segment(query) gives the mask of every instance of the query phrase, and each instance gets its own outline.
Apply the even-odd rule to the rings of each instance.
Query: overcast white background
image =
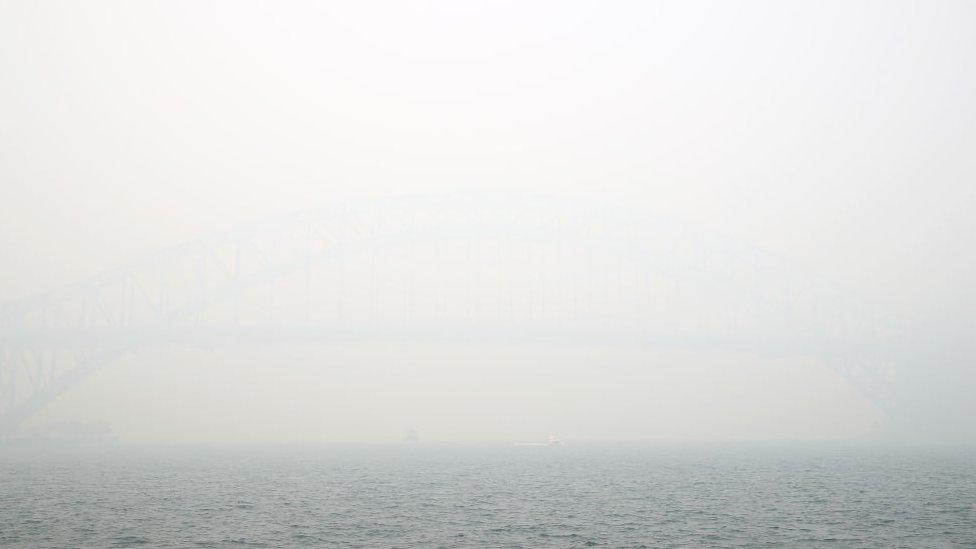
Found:
[[[968,334],[973,316],[976,273],[976,109],[976,5],[970,2],[56,2],[0,1],[0,301],[27,296],[124,264],[140,254],[276,214],[363,197],[467,189],[623,198],[709,232],[765,249],[883,299],[937,333]],[[471,379],[458,379],[449,366],[472,351],[440,348],[414,352],[416,375],[441,388],[428,399],[419,398],[429,383],[397,393],[404,381],[389,373],[377,389],[356,373],[402,360],[403,350],[287,350],[243,361],[231,353],[182,355],[167,349],[107,369],[44,412],[40,420],[74,419],[110,422],[122,439],[145,441],[255,441],[395,440],[407,427],[441,440],[500,440],[559,433],[594,439],[865,436],[877,428],[877,412],[817,365],[798,361],[787,366],[727,356],[582,356],[559,349],[478,353],[486,372],[500,364],[515,376],[568,364],[570,372],[550,394],[539,391],[550,382],[529,374],[516,389],[501,377],[491,397],[458,398]],[[964,383],[972,380],[970,349],[948,350],[954,364],[933,374],[931,401],[952,400],[955,407],[929,409],[928,425],[941,424],[940,437],[966,433]],[[629,396],[633,381],[589,370],[610,360],[644,376],[651,392]],[[341,378],[346,388],[342,405],[301,392],[312,378],[325,387]],[[278,382],[265,407],[247,416],[268,378]],[[315,369],[323,354],[361,367]],[[174,393],[191,377],[199,388],[182,395],[174,413]],[[260,365],[287,359],[295,367],[273,374]],[[443,410],[453,406],[461,415],[446,420]],[[344,421],[304,421],[309,417],[348,418]],[[219,375],[221,367],[252,375]]]

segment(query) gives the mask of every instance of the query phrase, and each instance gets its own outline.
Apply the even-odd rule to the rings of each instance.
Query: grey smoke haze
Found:
[[[412,428],[426,441],[538,440],[551,433],[583,440],[870,437],[891,435],[973,441],[976,293],[976,127],[975,6],[970,2],[671,2],[287,2],[0,2],[0,302],[35,295],[129,263],[150,252],[291,212],[411,194],[478,193],[496,197],[553,196],[582,207],[594,202],[621,204],[653,221],[630,228],[636,241],[658,242],[655,226],[765,253],[878,306],[885,320],[907,326],[894,347],[905,363],[896,392],[902,400],[893,421],[817,357],[765,355],[762,351],[571,345],[564,340],[529,346],[418,339],[206,348],[166,347],[143,350],[104,367],[30,419],[29,428],[65,421],[108,423],[122,440],[156,442],[254,442],[395,441]],[[574,273],[638,272],[617,255],[598,256],[598,267],[584,266],[592,256],[529,246],[500,257],[498,284],[469,288],[463,275],[487,269],[465,249],[415,243],[315,266],[316,310],[333,314],[340,302],[320,289],[340,286],[345,315],[395,302],[403,288],[390,283],[378,290],[364,282],[372,261],[386,266],[386,280],[423,279],[413,315],[453,319],[452,297],[488,314],[508,295],[498,287],[553,288],[547,321],[568,323]],[[276,286],[277,315],[302,311],[298,278]],[[686,310],[720,311],[737,297],[716,294]],[[259,289],[244,317],[262,319],[272,310]],[[775,286],[782,281],[761,268],[755,286]],[[516,305],[529,310],[536,298],[516,293]],[[613,314],[641,307],[622,297]],[[707,319],[670,318],[704,330]],[[540,271],[552,277],[520,283]]]

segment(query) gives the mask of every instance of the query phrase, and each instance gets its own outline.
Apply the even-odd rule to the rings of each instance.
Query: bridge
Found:
[[[906,329],[884,307],[803,267],[752,246],[731,242],[631,204],[581,202],[552,196],[443,195],[402,197],[345,204],[270,219],[163,251],[97,277],[35,297],[4,303],[0,309],[0,436],[11,436],[35,413],[101,367],[134,351],[167,345],[328,344],[337,341],[462,341],[488,345],[501,343],[702,348],[817,357],[884,411],[892,409],[893,345]]]

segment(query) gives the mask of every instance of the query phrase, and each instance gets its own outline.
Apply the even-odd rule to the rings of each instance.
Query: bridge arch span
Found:
[[[883,353],[876,353],[897,328],[878,330],[880,312],[837,285],[756,248],[729,242],[630,205],[617,203],[588,203],[552,196],[440,195],[400,197],[300,212],[263,221],[166,250],[122,268],[41,296],[5,304],[0,312],[0,434],[13,432],[23,421],[104,364],[129,352],[203,328],[191,322],[203,312],[250,290],[341,257],[418,242],[438,240],[513,242],[522,246],[572,246],[617,255],[640,267],[637,277],[671,280],[704,301],[721,299],[721,314],[753,319],[733,326],[724,321],[722,333],[694,333],[668,329],[666,322],[653,326],[643,323],[630,333],[610,328],[621,340],[644,340],[651,345],[673,340],[688,345],[717,344],[768,352],[815,354],[822,357],[878,406],[888,407],[885,392],[889,372]],[[516,333],[497,325],[468,327],[471,335]],[[565,330],[563,338],[586,338],[586,329]],[[535,325],[536,337],[552,337],[557,330]],[[409,322],[395,328],[409,334]]]

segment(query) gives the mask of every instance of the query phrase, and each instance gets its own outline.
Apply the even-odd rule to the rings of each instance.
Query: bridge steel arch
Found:
[[[883,411],[892,408],[889,390],[892,360],[886,344],[899,336],[900,326],[882,322],[883,311],[835,284],[758,249],[705,236],[698,230],[624,203],[589,203],[549,196],[465,195],[411,196],[349,204],[281,216],[169,249],[103,275],[45,294],[0,306],[0,436],[13,434],[25,420],[105,364],[138,349],[182,338],[204,310],[251,289],[349,252],[411,240],[449,237],[463,239],[488,236],[501,239],[582,242],[651,261],[656,273],[679,278],[694,290],[733,298],[759,322],[716,334],[637,332],[632,339],[699,347],[705,340],[720,347],[819,356]],[[760,326],[780,326],[774,333]]]

